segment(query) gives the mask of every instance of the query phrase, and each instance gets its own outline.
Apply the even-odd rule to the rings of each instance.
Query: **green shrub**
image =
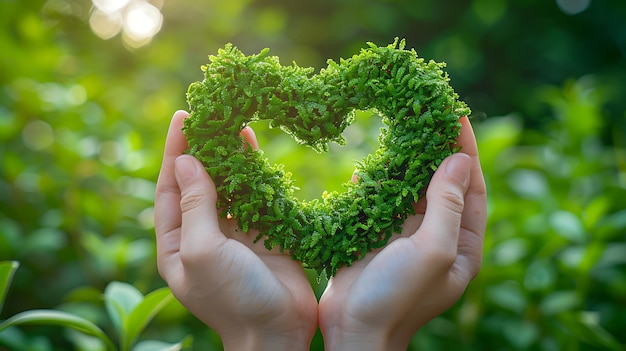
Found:
[[[126,283],[145,293],[165,286],[156,271],[152,216],[153,194],[169,118],[176,109],[186,108],[184,91],[197,77],[207,56],[230,41],[249,54],[268,46],[286,65],[294,59],[300,66],[324,67],[326,58],[346,57],[369,40],[381,45],[401,36],[424,57],[447,62],[453,86],[471,107],[489,191],[489,217],[483,269],[460,302],[415,335],[411,348],[423,350],[596,350],[624,348],[626,317],[626,183],[624,25],[626,8],[620,0],[593,1],[585,11],[571,16],[557,9],[561,1],[410,1],[357,3],[353,1],[296,2],[292,1],[164,1],[164,26],[148,46],[126,48],[120,35],[106,41],[96,37],[88,27],[92,3],[87,0],[0,1],[0,48],[0,261],[20,261],[0,317],[1,322],[27,311],[46,309],[78,314],[100,328],[117,347],[120,335],[107,313],[102,293],[114,282]],[[267,157],[291,170],[304,200],[319,197],[323,190],[339,190],[354,169],[354,162],[375,149],[379,125],[362,111],[347,132],[347,148],[331,147],[331,154],[321,157],[261,124],[254,126]],[[165,307],[142,333],[141,338],[174,344],[192,334],[195,349],[220,350],[220,338],[174,302]],[[0,349],[65,350],[92,340],[57,326],[22,325],[0,332]],[[310,280],[319,296],[326,282],[312,273]],[[311,349],[322,350],[319,333]]]

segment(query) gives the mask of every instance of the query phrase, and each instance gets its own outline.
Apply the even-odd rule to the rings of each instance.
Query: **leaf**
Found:
[[[88,335],[96,337],[103,341],[109,350],[117,350],[117,348],[108,336],[97,326],[90,321],[81,317],[61,311],[49,310],[32,310],[17,314],[6,320],[0,324],[0,332],[9,327],[24,324],[42,324],[55,325],[74,329]]]
[[[15,272],[19,266],[19,262],[15,261],[2,261],[0,264],[0,312],[1,312],[4,304],[5,298],[12,281]]]
[[[174,344],[160,341],[150,340],[143,341],[137,344],[131,351],[176,351],[184,349],[191,347],[193,339],[191,336],[188,336],[179,342]]]
[[[579,340],[592,345],[600,346],[609,350],[624,350],[617,340],[617,339],[599,324],[598,315],[592,312],[574,312],[570,313],[565,313],[559,316],[559,321],[571,332],[572,336]]]
[[[570,290],[565,291],[555,291],[544,297],[539,306],[542,313],[547,316],[557,315],[556,314],[574,309],[580,305],[581,300],[578,292]]]
[[[539,337],[539,331],[537,326],[529,321],[523,320],[514,320],[516,321],[511,321],[503,326],[503,333],[510,343],[514,345],[516,349],[526,349],[530,347]]]
[[[481,151],[481,163],[484,164],[486,169],[490,169],[496,165],[502,166],[502,162],[497,162],[496,159],[501,152],[516,144],[521,134],[522,129],[520,119],[514,116],[507,116],[503,117],[494,117],[482,122],[476,130],[482,136],[478,139],[479,147]]]
[[[126,326],[128,317],[132,312],[144,299],[143,294],[133,286],[129,284],[121,282],[113,281],[107,285],[104,292],[105,304],[108,313],[114,326],[118,333],[121,345],[127,345]],[[127,350],[123,346],[121,350]]]
[[[106,350],[106,345],[100,339],[77,331],[72,329],[67,329],[66,336],[74,345],[76,351],[102,351]]]
[[[0,345],[4,348],[1,350],[27,350],[33,343],[34,338],[30,338],[21,330],[17,327],[12,327],[4,330],[0,333]]]
[[[575,243],[582,244],[586,243],[587,239],[588,239],[582,222],[578,216],[571,212],[562,210],[560,211],[556,211],[550,215],[549,220],[550,225],[557,234]]]
[[[128,316],[125,322],[126,338],[122,342],[122,350],[129,350],[131,346],[144,328],[152,319],[155,315],[174,299],[169,288],[164,287],[156,290],[148,294],[133,310]]]
[[[523,282],[525,288],[529,291],[544,291],[555,285],[557,282],[557,269],[551,261],[544,259],[538,259],[530,263],[526,270]]]
[[[520,314],[527,308],[528,304],[527,299],[519,285],[511,281],[507,281],[499,285],[489,287],[486,291],[486,295],[489,300],[501,308]]]

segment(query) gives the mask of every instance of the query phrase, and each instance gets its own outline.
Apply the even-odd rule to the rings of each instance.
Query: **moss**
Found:
[[[384,246],[393,233],[399,233],[404,220],[414,212],[412,204],[422,196],[437,166],[454,151],[452,147],[460,131],[459,117],[470,114],[469,108],[462,102],[449,84],[444,64],[419,58],[414,50],[404,50],[405,42],[396,40],[384,48],[371,44],[353,57],[336,62],[329,60],[326,68],[315,74],[312,68],[304,68],[296,65],[284,66],[266,49],[255,55],[246,56],[230,43],[209,59],[211,63],[202,67],[204,79],[189,86],[187,97],[191,112],[183,128],[190,147],[189,152],[200,160],[217,185],[219,208],[223,209],[222,215],[230,214],[244,231],[253,228],[259,231],[258,240],[263,239],[266,247],[271,249],[277,246],[307,267],[334,275],[339,267],[352,264],[372,249]],[[376,109],[382,117],[385,126],[380,135],[380,147],[357,164],[358,181],[345,183],[345,192],[332,192],[312,201],[302,201],[295,198],[292,181],[281,165],[270,164],[261,151],[245,147],[240,132],[250,121],[269,120],[272,127],[279,127],[300,143],[325,152],[330,142],[344,143],[342,132],[354,120],[354,110]]]

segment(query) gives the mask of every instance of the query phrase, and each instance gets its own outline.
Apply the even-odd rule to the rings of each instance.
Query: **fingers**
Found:
[[[445,251],[456,252],[459,230],[464,209],[465,194],[468,188],[470,180],[471,159],[469,155],[462,153],[457,153],[445,159],[437,170],[430,183],[426,195],[427,206],[420,231],[429,236],[429,241]]]
[[[470,183],[465,198],[465,206],[462,217],[461,224],[461,229],[458,246],[458,256],[467,261],[465,265],[469,279],[473,278],[479,271],[482,259],[482,249],[486,227],[487,209],[486,188],[478,154],[478,150],[475,137],[469,119],[466,117],[461,120],[462,125],[461,134],[459,138],[459,144],[464,152],[468,153],[472,160],[470,175]]]
[[[460,117],[461,129],[456,146],[461,147],[461,152],[451,155],[442,162],[433,176],[427,189],[426,196],[415,205],[416,213],[423,213],[424,217],[417,235],[412,236],[413,240],[417,240],[420,245],[427,245],[429,251],[436,256],[444,255],[445,263],[451,264],[456,260],[460,229],[465,209],[465,197],[471,181],[471,171],[474,157],[478,157],[473,134],[467,117]]]
[[[176,158],[183,153],[187,146],[185,138],[182,132],[183,120],[189,115],[184,111],[177,111],[172,118],[167,135],[164,153],[163,160],[156,187],[154,213],[157,249],[158,266],[162,276],[166,275],[168,268],[172,269],[176,266],[174,261],[179,250],[181,217],[180,212],[180,193],[174,171],[174,163]]]
[[[241,134],[246,142],[255,150],[259,150],[259,145],[255,134],[252,128],[248,126],[246,126],[241,132]]]
[[[477,156],[477,149],[475,140],[473,132],[467,116],[463,116],[458,119],[461,124],[461,130],[456,142],[453,146],[454,148],[458,147],[461,149],[460,151],[472,157]],[[414,205],[415,213],[420,214],[424,214],[427,206],[427,202],[425,198],[420,198],[418,202]]]
[[[462,117],[461,122],[462,126],[461,133],[458,139],[458,146],[462,147],[462,152],[448,157],[440,166],[433,177],[427,191],[425,216],[421,227],[413,238],[429,248],[435,255],[440,255],[441,263],[449,264],[456,263],[464,279],[468,281],[476,275],[480,267],[483,241],[486,223],[486,196],[485,185],[478,156],[478,151],[473,131],[467,117]]]
[[[237,224],[233,221],[229,221],[225,228],[221,228],[218,212],[216,207],[217,197],[215,185],[199,160],[189,155],[183,155],[176,158],[175,169],[177,184],[180,189],[180,206],[182,221],[182,236],[180,246],[182,264],[188,269],[194,264],[204,261],[209,258],[208,251],[219,250],[221,244],[227,241],[227,237],[236,237],[243,242],[251,241],[254,236],[246,235],[240,231],[234,230]],[[240,132],[246,144],[258,151],[259,145],[254,132],[251,127],[247,126]]]
[[[184,111],[177,111],[172,118],[167,135],[162,165],[158,178],[155,196],[155,226],[157,246],[157,255],[159,270],[164,278],[170,272],[177,272],[180,264],[181,236],[181,228],[185,222],[185,233],[205,232],[209,230],[216,233],[220,232],[215,209],[215,187],[199,162],[190,156],[181,156],[188,147],[182,128],[184,119],[190,115]],[[249,126],[242,130],[242,136],[251,147],[258,150],[258,142],[253,131]],[[194,242],[195,237],[191,235],[182,244]],[[192,245],[186,245],[192,249],[198,246]],[[203,219],[201,224],[198,218]]]
[[[182,155],[175,159],[175,174],[180,192],[180,209],[182,217],[180,251],[185,254],[181,256],[182,263],[187,266],[187,263],[194,263],[206,257],[208,250],[219,247],[226,239],[220,228],[216,205],[217,196],[215,186],[200,161],[189,155]]]
[[[169,201],[172,197],[178,197],[180,193],[174,172],[174,165],[175,159],[183,153],[187,147],[187,143],[182,131],[183,121],[188,115],[185,111],[177,111],[174,115],[171,121],[166,140],[163,161],[157,183],[155,198],[155,214],[158,213],[158,216],[155,215],[155,223],[157,231],[157,235],[171,230],[180,226],[180,216],[176,213],[177,211],[172,212],[170,207],[174,204],[178,207],[178,201],[175,202]]]
[[[459,121],[461,124],[461,130],[455,146],[461,147],[461,152],[467,154],[471,157],[478,157],[478,150],[474,133],[470,122],[468,117],[464,116],[459,119]]]
[[[451,156],[442,163],[433,178],[427,192],[426,201],[415,208],[421,213],[431,211],[431,220],[437,222],[437,216],[443,215],[442,211],[453,210],[454,216],[461,215],[460,221],[453,224],[457,229],[461,226],[476,233],[484,233],[486,217],[486,204],[485,185],[478,155],[478,150],[474,133],[468,117],[460,117],[461,129],[460,134],[457,140],[457,146],[461,147],[461,152]],[[451,159],[461,157],[465,159],[462,169],[454,170],[455,166],[451,164]],[[450,223],[446,231],[453,229]],[[439,203],[431,203],[431,198]],[[429,209],[423,208],[425,204]]]

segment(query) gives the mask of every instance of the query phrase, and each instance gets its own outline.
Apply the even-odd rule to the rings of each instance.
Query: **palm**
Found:
[[[317,318],[317,302],[302,268],[298,263],[276,251],[267,251],[261,242],[254,242],[257,233],[244,233],[238,229],[234,220],[219,217],[215,206],[217,197],[215,186],[197,159],[190,156],[181,156],[188,145],[181,131],[182,123],[187,114],[178,111],[173,118],[167,138],[163,163],[157,186],[155,202],[155,222],[159,270],[178,299],[201,320],[213,328],[235,348],[244,347],[239,343],[251,339],[239,337],[247,331],[258,336],[265,330],[269,336],[276,330],[283,331],[286,337],[298,336],[304,342],[314,334]],[[245,137],[254,147],[257,141],[246,131]]]
[[[468,282],[466,257],[462,255],[452,257],[441,254],[431,240],[431,233],[424,233],[420,228],[424,218],[424,214],[418,214],[406,220],[401,234],[379,251],[371,252],[362,260],[349,267],[341,268],[331,280],[319,303],[320,328],[329,330],[337,326],[357,326],[355,332],[359,333],[358,326],[368,326],[361,331],[378,330],[387,335],[396,349],[403,349],[410,338],[416,331],[433,318],[443,312],[459,298]],[[459,245],[464,244],[460,234]],[[458,251],[462,252],[464,248],[460,247]]]
[[[251,312],[258,311],[266,315],[273,314],[279,317],[288,310],[299,311],[316,311],[317,303],[308,280],[301,265],[285,254],[280,253],[278,249],[268,250],[263,245],[263,238],[255,243],[254,239],[258,234],[255,230],[244,234],[231,219],[221,219],[220,225],[226,236],[230,239],[228,244],[230,248],[222,259],[222,262],[230,262],[234,274],[226,277],[230,283],[238,286],[234,291],[239,295],[234,297],[247,302]],[[311,323],[315,325],[315,318],[311,318]],[[262,311],[258,306],[264,306]]]
[[[389,302],[394,301],[394,306],[403,306],[395,303],[399,299],[407,299],[402,295],[409,290],[393,288],[400,286],[406,286],[406,271],[413,268],[400,261],[407,256],[405,240],[418,229],[423,219],[423,213],[417,213],[406,220],[399,235],[395,235],[385,247],[368,253],[363,259],[356,262],[351,266],[341,268],[334,277],[332,277],[319,303],[320,315],[320,324],[335,324],[342,318],[368,319],[373,318],[385,323],[381,318],[388,310],[391,305]],[[417,211],[422,206],[416,206]],[[363,286],[364,282],[368,286]]]
[[[332,331],[344,328],[356,334],[378,329],[398,350],[405,347],[413,333],[437,315],[449,308],[460,296],[469,282],[477,273],[480,265],[486,217],[486,201],[485,188],[473,133],[467,118],[461,118],[462,127],[458,142],[465,155],[454,155],[446,159],[435,173],[425,197],[415,205],[416,215],[409,217],[403,225],[402,232],[382,249],[368,254],[353,266],[340,269],[331,280],[320,301],[319,308],[320,327],[325,334],[332,337]]]

